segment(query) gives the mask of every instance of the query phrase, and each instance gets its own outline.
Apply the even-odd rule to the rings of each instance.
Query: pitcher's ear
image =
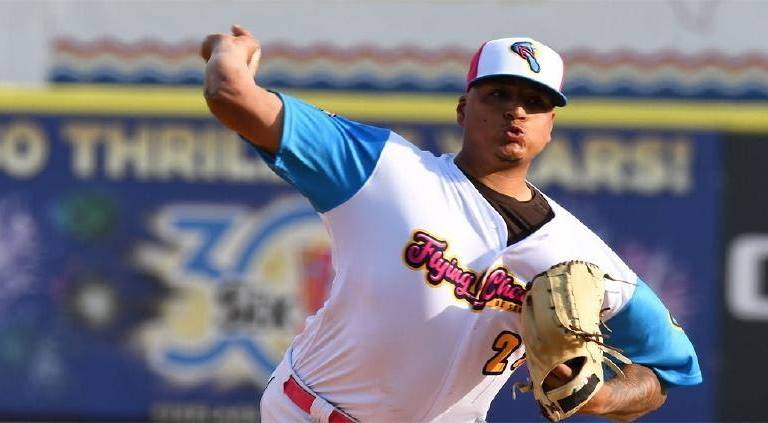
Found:
[[[466,101],[466,94],[459,97],[456,109],[457,116],[456,117],[458,125],[462,127],[464,126],[465,113]]]

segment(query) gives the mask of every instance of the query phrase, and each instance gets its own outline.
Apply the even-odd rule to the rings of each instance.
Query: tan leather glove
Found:
[[[558,421],[574,415],[604,384],[603,364],[607,365],[618,375],[624,376],[619,367],[603,353],[608,353],[623,363],[630,364],[629,360],[614,349],[604,344],[600,328],[600,317],[604,294],[604,281],[606,274],[596,265],[578,261],[572,261],[559,264],[536,276],[523,304],[521,313],[522,337],[526,350],[527,361],[531,382],[530,387],[542,409],[543,415],[553,421]],[[558,365],[567,363],[575,368],[576,376],[564,385],[546,391],[543,383],[548,374]]]

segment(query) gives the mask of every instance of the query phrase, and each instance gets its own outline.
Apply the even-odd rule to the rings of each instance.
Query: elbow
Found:
[[[206,74],[206,81],[204,85],[203,94],[206,104],[210,112],[223,124],[230,129],[237,130],[236,123],[236,118],[239,107],[241,93],[241,89],[235,84],[225,78],[216,78]]]
[[[210,112],[220,121],[226,126],[230,126],[229,118],[230,112],[233,108],[234,103],[231,94],[218,88],[214,89],[206,87],[204,90],[204,96],[206,104]]]
[[[223,97],[220,87],[216,86],[212,86],[206,83],[204,86],[203,95],[205,99],[208,103],[221,101]]]
[[[232,66],[222,62],[211,60],[208,64],[206,70],[203,90],[204,97],[209,105],[227,105],[235,103],[241,99],[249,89],[256,85],[252,76],[243,71],[240,67]]]
[[[245,101],[246,91],[243,84],[226,78],[213,80],[208,79],[204,87],[203,95],[209,111],[220,121],[226,126],[235,130],[236,121],[236,117],[242,109]]]
[[[230,104],[239,97],[241,92],[236,83],[230,79],[223,76],[211,76],[209,75],[205,83],[203,93],[206,102],[210,105],[221,105]]]

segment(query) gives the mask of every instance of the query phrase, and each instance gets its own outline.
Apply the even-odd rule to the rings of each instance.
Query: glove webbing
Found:
[[[603,341],[604,335],[597,333],[591,333],[583,331],[575,327],[572,326],[564,329],[569,332],[587,342],[593,342],[599,345],[602,351],[607,354],[603,359],[603,363],[613,371],[617,375],[624,377],[623,371],[607,356],[608,354],[624,364],[631,364],[631,361],[621,353],[621,349],[605,344]]]

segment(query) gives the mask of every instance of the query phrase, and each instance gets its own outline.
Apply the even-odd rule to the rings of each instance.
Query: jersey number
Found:
[[[508,365],[508,357],[521,346],[521,339],[519,335],[508,331],[502,331],[496,338],[493,343],[492,348],[496,352],[486,363],[483,369],[483,374],[488,375],[498,375],[503,373]],[[514,362],[511,369],[513,371],[526,360],[524,355]]]

